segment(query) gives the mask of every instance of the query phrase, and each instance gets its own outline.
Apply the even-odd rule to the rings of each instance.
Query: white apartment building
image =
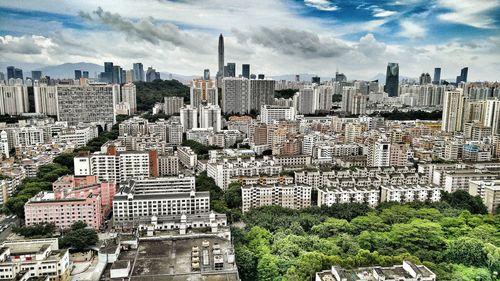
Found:
[[[453,192],[459,190],[469,190],[469,185],[470,181],[487,180],[494,180],[500,178],[499,173],[477,170],[457,170],[453,171],[447,171],[441,176],[443,180],[441,187],[447,192]],[[440,183],[434,180],[433,184],[438,184]]]
[[[296,209],[310,207],[311,203],[311,192],[312,188],[310,186],[300,185],[280,185],[277,184],[273,185],[246,185],[241,187],[242,195],[242,211],[247,213],[250,209],[264,206],[277,205],[285,208]]]
[[[293,107],[289,107],[273,105],[263,105],[261,108],[261,114],[260,118],[261,122],[266,124],[268,125],[273,124],[274,121],[285,120],[289,120],[294,121],[295,119],[295,108]]]
[[[204,192],[196,192],[194,186],[194,178],[190,177],[185,178],[181,177],[173,177],[169,178],[161,178],[137,180],[133,180],[123,185],[118,193],[116,193],[113,199],[113,214],[114,226],[131,224],[136,226],[141,223],[148,222],[154,217],[160,220],[177,215],[188,214],[186,215],[205,214],[210,213],[210,195],[208,191]]]
[[[137,112],[136,88],[135,84],[134,83],[128,83],[121,86],[121,95],[120,102],[128,104],[130,109],[130,115],[131,115]]]
[[[241,176],[253,176],[266,175],[270,176],[279,175],[282,171],[282,166],[276,164],[275,161],[271,160],[267,157],[261,160],[257,160],[253,157],[249,158],[251,159],[245,160],[238,158],[235,160],[224,159],[221,161],[209,161],[206,166],[207,170],[207,175],[215,180],[215,182],[221,189],[225,190],[231,181],[230,178]]]
[[[86,145],[90,141],[98,136],[98,130],[96,126],[88,126],[90,127],[80,128],[73,127],[64,129],[55,136],[52,137],[52,141],[56,143],[71,143],[76,145],[76,147],[82,147]]]
[[[442,125],[441,130],[445,132],[454,132],[462,130],[462,126],[464,106],[465,98],[463,94],[463,89],[457,89],[453,91],[445,91],[444,95],[443,104],[443,112]]]
[[[218,132],[221,131],[221,110],[219,106],[217,105],[208,105],[204,106],[200,106],[199,109],[199,127],[202,128],[210,128],[210,127],[214,129],[214,132]]]
[[[58,111],[57,104],[58,104],[57,99],[57,86],[48,86],[44,84],[40,85],[36,82],[33,88],[34,92],[35,110],[36,113],[43,113],[47,115],[56,116]]]
[[[22,113],[29,112],[28,91],[27,86],[20,84],[15,85],[0,85],[0,115],[6,115],[4,114],[14,115],[18,115]]]
[[[177,148],[177,155],[179,159],[179,162],[185,167],[191,169],[197,166],[197,154],[195,154],[193,150],[189,147],[180,146],[178,147]]]
[[[169,97],[164,97],[163,112],[167,115],[172,115],[180,113],[180,109],[185,106],[184,105],[184,98],[182,97],[173,96]]]
[[[79,156],[74,158],[74,170],[75,176],[95,175],[100,181],[113,182],[123,182],[129,179],[136,178],[145,178],[150,176],[150,172],[149,153],[140,151],[123,151],[125,152],[113,153],[95,153],[88,156]]]
[[[285,167],[302,167],[311,165],[311,156],[307,155],[276,155],[278,156],[273,156],[273,161],[278,165]]]
[[[50,281],[66,281],[70,280],[70,267],[69,252],[66,248],[65,250],[59,249],[57,238],[47,238],[43,239],[15,240],[3,242],[1,246],[0,259],[0,279],[5,280],[29,280],[46,277]]]
[[[191,106],[186,106],[180,109],[180,121],[183,128],[184,133],[185,132],[189,130],[198,128],[198,109]]]
[[[367,203],[369,206],[374,207],[378,205],[379,201],[380,192],[378,188],[370,187],[361,187],[339,188],[330,188],[317,188],[318,195],[317,200],[317,205],[320,206],[324,205],[328,206],[332,206],[333,204],[352,203]]]
[[[417,201],[424,202],[428,201],[432,202],[436,202],[440,201],[441,197],[441,193],[443,189],[439,186],[435,185],[381,185],[381,193],[380,202],[394,202],[405,203]]]

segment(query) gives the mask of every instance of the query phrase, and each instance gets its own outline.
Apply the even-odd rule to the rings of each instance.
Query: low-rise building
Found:
[[[349,280],[366,281],[376,281],[380,280],[391,281],[413,281],[417,280],[424,281],[436,281],[436,275],[424,265],[416,265],[409,261],[403,261],[403,265],[397,265],[390,267],[379,267],[381,266],[351,269],[344,269],[333,265],[331,269],[316,273],[315,281],[345,281]]]
[[[480,196],[488,210],[489,213],[494,214],[498,214],[500,210],[500,179],[498,180],[489,180],[469,181],[469,194],[473,196]]]
[[[31,280],[31,278],[38,278],[47,277],[47,280],[54,281],[70,281],[70,263],[68,250],[60,250],[58,246],[58,238],[48,238],[46,239],[16,240],[3,242],[0,249],[0,280]]]
[[[263,206],[276,205],[287,208],[298,209],[312,206],[311,205],[311,193],[312,189],[310,186],[302,185],[281,185],[277,184],[271,185],[246,185],[241,187],[242,195],[242,211],[247,213],[250,209]]]
[[[382,185],[381,190],[380,202],[394,202],[405,203],[417,201],[424,202],[428,201],[432,202],[436,202],[440,201],[441,197],[442,188],[440,186],[432,185]]]
[[[379,201],[380,194],[379,188],[373,187],[365,187],[331,188],[327,187],[325,188],[317,188],[318,195],[317,196],[317,205],[320,206],[324,205],[328,206],[332,206],[333,204],[350,203],[367,203],[369,206],[374,207],[378,205]]]

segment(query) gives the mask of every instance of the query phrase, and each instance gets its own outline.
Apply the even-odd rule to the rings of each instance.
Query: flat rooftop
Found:
[[[195,238],[139,241],[138,249],[121,252],[118,261],[122,263],[129,260],[131,264],[130,280],[183,281],[187,280],[230,281],[239,281],[236,265],[228,263],[226,253],[231,246],[231,242],[222,238],[212,237]],[[203,249],[207,249],[211,254],[215,242],[218,243],[224,256],[223,270],[213,270],[213,256],[210,254],[209,265],[205,267],[200,263],[201,270],[193,271],[191,267],[191,259],[192,247],[197,246],[199,250],[200,260],[201,258]],[[121,281],[122,278],[110,279],[110,266],[107,266],[100,280],[106,280]],[[209,241],[209,247],[205,248],[202,245],[203,241]]]

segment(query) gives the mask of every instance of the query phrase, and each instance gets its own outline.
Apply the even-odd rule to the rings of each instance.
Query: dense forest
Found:
[[[395,110],[391,112],[380,112],[382,113],[377,112],[370,115],[371,116],[375,116],[379,115],[383,117],[388,120],[417,120],[415,119],[424,120],[441,120],[442,116],[442,111],[438,110],[431,112],[422,111],[420,110],[404,112],[402,111]]]
[[[492,281],[497,280],[500,269],[500,216],[486,215],[484,205],[480,206],[477,199],[469,196],[464,191],[456,194],[447,194],[441,203],[383,204],[376,209],[372,209],[362,204],[341,204],[328,207],[294,210],[273,206],[254,209],[243,216],[244,228],[233,227],[233,232],[237,262],[242,280],[313,280],[315,272],[328,269],[333,265],[349,268],[378,265],[385,266],[401,264],[403,260],[409,260],[419,264],[424,264],[436,273],[439,280],[467,281],[474,280]]]
[[[149,82],[134,82],[136,86],[137,100],[137,107],[139,111],[146,111],[151,110],[155,103],[163,102],[164,97],[171,96],[179,96],[184,98],[185,102],[189,102],[189,87],[176,80],[158,80],[160,79]]]

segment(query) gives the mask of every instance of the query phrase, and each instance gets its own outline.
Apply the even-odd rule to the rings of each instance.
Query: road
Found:
[[[12,227],[13,225],[17,225],[19,224],[19,220],[16,216],[16,218],[12,218],[12,216],[5,216],[0,222],[0,230],[4,228],[4,226],[9,226],[0,232],[0,241],[4,241],[10,235],[12,231]]]

